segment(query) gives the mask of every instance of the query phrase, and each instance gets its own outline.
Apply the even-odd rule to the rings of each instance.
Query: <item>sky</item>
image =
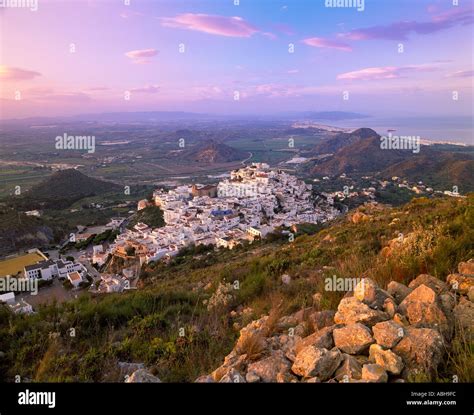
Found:
[[[0,119],[124,111],[182,111],[225,114],[267,114],[294,111],[349,111],[378,116],[473,116],[473,0],[435,0],[389,0],[341,1],[345,7],[335,7],[340,0],[0,0]],[[18,1],[29,7],[10,7]]]

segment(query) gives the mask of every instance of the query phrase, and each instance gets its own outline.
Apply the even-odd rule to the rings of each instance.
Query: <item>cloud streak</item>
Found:
[[[256,33],[260,32],[260,30],[254,26],[250,24],[240,17],[230,17],[214,15],[200,14],[186,13],[170,18],[160,18],[162,26],[166,27],[190,30],[197,31],[209,34],[230,37],[241,37],[245,38],[250,37]]]
[[[13,81],[18,81],[31,80],[42,75],[38,72],[15,67],[11,67],[4,65],[0,65],[0,79],[4,80]]]
[[[411,65],[413,66],[395,67],[397,66],[375,67],[370,67],[355,71],[344,73],[337,76],[337,80],[360,81],[388,80],[401,78],[408,73],[421,72],[430,72],[436,70],[436,67],[427,65]]]
[[[353,50],[349,45],[345,43],[340,41],[317,37],[313,37],[311,38],[307,38],[301,41],[305,44],[312,47],[334,49],[349,52]]]
[[[385,25],[374,26],[355,30],[348,32],[339,34],[340,38],[357,41],[362,40],[407,40],[411,34],[426,35],[449,29],[459,25],[468,25],[474,23],[474,17],[472,8],[457,8],[433,16],[431,21],[424,22],[414,21],[400,21]]]
[[[151,48],[149,49],[133,50],[125,53],[125,56],[132,60],[135,63],[147,63],[151,62],[151,58],[152,58],[158,55],[158,51],[155,49]]]

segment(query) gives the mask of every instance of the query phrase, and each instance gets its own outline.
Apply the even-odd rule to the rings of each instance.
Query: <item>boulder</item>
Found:
[[[286,358],[284,354],[281,350],[273,351],[270,356],[256,362],[249,364],[247,368],[247,376],[257,376],[261,382],[277,382],[277,375],[280,373],[288,373],[291,365],[290,361]]]
[[[296,335],[288,335],[284,334],[284,335],[277,336],[272,339],[272,348],[276,350],[281,350],[284,354],[290,361],[294,361],[296,354],[296,345],[300,342],[302,338]]]
[[[461,332],[460,336],[465,338],[468,342],[474,341],[474,303],[465,298],[461,297],[459,302],[454,309],[454,315],[456,322],[457,329]]]
[[[397,304],[393,298],[386,298],[383,304],[382,310],[391,318],[393,318],[397,311]]]
[[[386,348],[392,348],[401,340],[404,335],[404,331],[403,326],[399,324],[393,320],[389,320],[384,322],[378,323],[372,327],[373,336],[378,344]]]
[[[404,337],[391,350],[396,354],[402,358],[406,368],[406,376],[415,376],[419,374],[430,379],[434,376],[439,365],[442,360],[444,353],[444,343],[441,334],[436,330],[429,328],[424,328],[406,327]]]
[[[399,311],[406,316],[411,324],[420,327],[432,327],[437,329],[444,335],[449,338],[452,331],[447,317],[442,308],[438,297],[433,289],[423,284],[413,290],[402,302],[399,306]]]
[[[219,383],[246,383],[246,379],[240,374],[240,372],[234,369],[232,369],[224,375],[219,381]]]
[[[374,341],[370,331],[368,328],[360,323],[353,323],[355,324],[350,324],[344,327],[335,329],[333,333],[334,341],[337,348],[348,354],[359,354],[366,350]]]
[[[374,310],[354,297],[346,297],[341,300],[334,318],[335,324],[346,324],[361,323],[370,327],[371,326],[379,322],[384,321],[389,319],[389,315],[381,310]]]
[[[362,365],[357,358],[348,354],[343,353],[343,360],[341,364],[334,374],[335,379],[341,382],[347,383],[355,379],[361,379],[362,373]]]
[[[383,306],[386,299],[391,297],[387,292],[378,287],[378,286],[372,279],[368,278],[364,278],[355,286],[353,296],[363,303],[368,305],[372,308],[377,309],[383,309]]]
[[[297,355],[291,370],[297,375],[307,378],[316,377],[323,381],[324,381],[330,378],[342,361],[342,354],[336,349],[330,351],[323,348],[319,348],[310,345],[300,351]]]
[[[474,259],[470,259],[469,261],[465,262],[460,262],[458,265],[458,272],[465,275],[474,277]]]
[[[409,324],[409,323],[406,317],[403,315],[399,313],[396,313],[393,318],[393,322],[394,321],[398,324],[402,326],[408,326]]]
[[[365,364],[362,368],[362,376],[361,380],[371,382],[380,383],[384,383],[388,381],[388,376],[384,368],[377,364]]]
[[[157,377],[151,374],[148,370],[144,369],[139,369],[135,371],[125,380],[125,383],[161,383],[161,380]]]
[[[338,326],[326,327],[296,342],[296,346],[295,349],[297,354],[301,350],[310,345],[314,346],[318,348],[332,349],[334,345],[333,334],[334,329]]]
[[[334,325],[334,321],[335,311],[331,310],[322,310],[324,311],[319,311],[311,313],[308,317],[310,322],[317,331],[323,328]]]
[[[394,375],[400,374],[404,366],[402,358],[397,355],[390,350],[383,349],[380,345],[376,344],[372,344],[369,349],[369,361],[373,362],[383,367],[385,371]]]
[[[446,283],[435,277],[428,274],[421,274],[409,283],[409,288],[415,289],[421,285],[424,285],[430,288],[437,294],[439,294],[444,291],[447,291],[449,287],[448,287]]]
[[[450,274],[447,278],[447,282],[453,291],[455,291],[461,294],[467,294],[470,288],[474,287],[474,276],[467,276],[459,274]]]
[[[468,292],[467,297],[471,302],[474,302],[474,287],[471,287]]]
[[[398,304],[403,301],[403,300],[407,295],[411,293],[412,289],[403,284],[400,283],[395,281],[391,281],[388,285],[387,287],[387,291],[395,300]]]
[[[212,376],[210,375],[205,375],[198,377],[195,381],[195,383],[214,383],[214,380]]]

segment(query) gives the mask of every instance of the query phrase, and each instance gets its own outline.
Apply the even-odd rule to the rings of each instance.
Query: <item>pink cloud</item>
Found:
[[[148,63],[152,61],[150,59],[158,54],[158,51],[155,49],[150,48],[150,49],[133,50],[125,53],[125,57],[126,56],[131,59],[134,63]]]
[[[453,73],[447,75],[447,77],[452,78],[464,78],[473,77],[474,75],[474,70],[467,70],[463,71],[457,71]]]
[[[34,100],[41,101],[50,101],[59,102],[67,104],[72,103],[79,103],[88,102],[92,100],[90,96],[84,93],[80,92],[66,92],[62,93],[43,95],[37,95]]]
[[[17,81],[30,80],[36,77],[41,76],[41,74],[35,71],[28,70],[14,67],[10,67],[5,65],[0,65],[0,79],[12,81]]]
[[[473,12],[471,8],[456,8],[433,16],[431,21],[424,22],[412,21],[400,21],[387,25],[374,26],[366,28],[358,29],[345,33],[340,33],[339,36],[346,39],[355,40],[370,40],[374,39],[395,40],[407,40],[410,34],[415,33],[421,35],[434,33],[460,25],[468,25],[474,22]]]
[[[320,48],[327,48],[339,50],[344,51],[352,51],[351,47],[345,43],[335,40],[326,39],[326,38],[313,37],[302,40],[303,43],[310,46]]]
[[[131,92],[138,93],[153,94],[159,92],[159,86],[155,85],[150,85],[148,86],[135,88],[131,89]]]
[[[229,17],[214,15],[187,13],[178,15],[172,18],[162,18],[161,21],[163,26],[167,27],[184,29],[198,31],[210,34],[231,37],[249,37],[256,33],[260,32],[256,27],[248,23],[240,17]]]
[[[352,81],[357,80],[365,81],[399,79],[407,72],[429,72],[437,69],[436,67],[425,65],[412,65],[414,66],[397,67],[393,66],[381,67],[374,67],[366,68],[356,71],[344,73],[337,76],[337,80],[348,80]]]

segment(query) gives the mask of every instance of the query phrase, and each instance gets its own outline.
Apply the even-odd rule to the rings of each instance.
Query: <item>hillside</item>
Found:
[[[113,183],[104,181],[89,177],[75,169],[68,169],[55,172],[43,181],[29,190],[26,195],[31,198],[37,199],[74,198],[80,198],[88,196],[93,196],[103,194],[109,192],[122,190],[120,186]]]
[[[0,350],[5,353],[0,363],[0,379],[11,381],[16,375],[37,381],[122,381],[129,363],[140,363],[163,381],[192,381],[215,370],[233,348],[242,328],[265,315],[276,316],[286,316],[313,305],[316,297],[319,310],[335,310],[346,292],[342,290],[327,290],[326,279],[335,276],[344,280],[359,277],[370,278],[384,290],[390,281],[408,284],[420,274],[426,273],[443,280],[450,274],[457,272],[458,263],[474,258],[474,195],[466,199],[441,198],[431,199],[421,198],[401,207],[363,206],[354,217],[353,212],[313,235],[299,235],[293,243],[282,237],[231,250],[203,251],[189,249],[169,264],[157,263],[143,268],[138,290],[120,294],[113,294],[92,298],[86,295],[70,303],[44,307],[36,314],[28,317],[8,315],[6,310],[0,308]],[[449,381],[455,372],[460,381],[474,381],[472,350],[456,339],[450,344],[449,353],[440,365],[437,375],[438,381]],[[80,335],[73,339],[66,332],[72,326]],[[405,237],[402,246],[395,243],[401,234]],[[51,332],[61,333],[56,337],[47,336]]]
[[[318,144],[314,150],[314,154],[333,154],[312,167],[311,173],[323,175],[358,174],[373,174],[378,173],[381,177],[386,178],[397,176],[414,181],[423,181],[433,186],[439,186],[450,189],[454,186],[458,186],[460,192],[465,193],[474,190],[474,155],[469,148],[464,152],[445,151],[442,147],[422,146],[419,153],[414,153],[410,150],[389,150],[381,149],[380,137],[374,130],[363,128],[350,133],[341,133]]]
[[[186,160],[202,163],[223,163],[243,160],[249,156],[248,153],[234,148],[222,143],[220,143],[214,140],[208,140],[194,146],[190,149],[179,155]]]

